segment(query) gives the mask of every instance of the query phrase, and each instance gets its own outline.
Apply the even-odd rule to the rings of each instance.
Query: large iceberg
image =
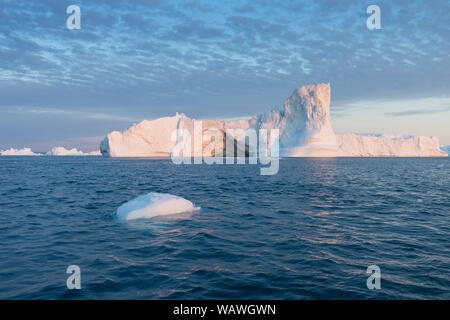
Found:
[[[370,135],[346,134],[336,135],[332,129],[330,117],[330,85],[321,83],[314,85],[308,85],[296,89],[286,101],[281,109],[269,111],[246,120],[223,121],[217,120],[195,120],[178,113],[172,117],[165,117],[150,121],[145,120],[123,132],[113,131],[101,142],[100,151],[104,156],[117,157],[169,157],[178,140],[173,138],[173,133],[182,130],[188,130],[193,136],[192,141],[202,141],[199,148],[192,144],[190,156],[197,157],[201,156],[205,157],[217,155],[217,148],[208,148],[209,143],[203,143],[202,137],[206,132],[215,136],[219,146],[223,148],[230,140],[234,140],[236,146],[244,146],[249,155],[255,154],[256,151],[241,142],[246,140],[245,130],[252,129],[259,131],[263,129],[279,129],[279,144],[280,156],[291,157],[381,156],[446,156],[447,154],[439,149],[439,143],[436,137],[416,136]],[[236,135],[230,136],[228,131],[242,129]],[[229,156],[225,149],[220,152]]]

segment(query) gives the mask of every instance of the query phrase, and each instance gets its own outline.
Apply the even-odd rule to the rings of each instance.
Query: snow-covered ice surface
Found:
[[[116,215],[119,220],[130,220],[147,218],[152,218],[158,216],[163,216],[181,213],[190,212],[197,210],[192,202],[181,197],[170,194],[160,193],[149,193],[138,197],[121,205],[116,211]]]
[[[307,85],[295,90],[285,102],[283,108],[269,111],[263,114],[255,116],[248,120],[235,120],[231,121],[211,120],[199,121],[178,113],[172,117],[165,117],[150,121],[145,120],[123,132],[113,131],[101,142],[100,150],[103,155],[113,157],[169,157],[178,140],[173,140],[172,135],[177,129],[185,129],[190,130],[192,137],[191,157],[202,157],[214,156],[214,152],[207,148],[209,141],[205,144],[200,138],[207,132],[218,138],[213,141],[221,141],[221,146],[230,138],[226,133],[228,129],[239,129],[246,130],[252,128],[257,131],[261,129],[279,129],[280,135],[280,156],[291,157],[379,156],[447,156],[447,154],[439,149],[439,143],[436,137],[414,136],[403,136],[380,134],[365,135],[355,134],[348,134],[336,135],[332,129],[330,117],[330,85],[321,83],[313,85]],[[238,142],[244,141],[245,133],[231,138]],[[195,147],[194,141],[202,141],[199,148]],[[249,155],[255,154],[256,150],[249,148]],[[201,123],[201,131],[193,130]]]
[[[42,154],[35,153],[29,148],[17,149],[11,148],[7,150],[0,151],[0,155],[3,156],[38,156]]]

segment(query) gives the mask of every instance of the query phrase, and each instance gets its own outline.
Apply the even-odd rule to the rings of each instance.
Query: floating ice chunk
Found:
[[[194,206],[192,202],[180,197],[174,195],[162,193],[148,193],[150,194],[143,195],[123,204],[117,209],[116,213],[118,220],[127,220],[147,218],[152,218],[157,216],[177,214],[178,213],[191,212],[197,209]]]

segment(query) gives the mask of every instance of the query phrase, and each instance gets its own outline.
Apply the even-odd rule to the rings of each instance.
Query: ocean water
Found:
[[[0,157],[0,299],[376,299],[450,299],[450,158],[379,158],[281,159],[279,174],[272,176],[261,176],[256,165],[173,165],[170,160],[144,159],[107,159],[99,157]],[[182,196],[202,208],[193,214],[174,218],[161,218],[125,223],[115,220],[112,213],[123,203],[147,192],[162,192]],[[66,285],[68,265],[78,265],[81,270],[81,290],[68,290]],[[368,266],[376,264],[381,270],[381,290],[369,290],[366,285]]]

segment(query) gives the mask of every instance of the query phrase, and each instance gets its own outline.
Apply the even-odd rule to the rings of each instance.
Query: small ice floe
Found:
[[[153,193],[142,195],[130,201],[125,203],[118,208],[116,212],[116,216],[120,220],[146,219],[161,216],[165,216],[194,211],[199,209],[190,201],[174,195],[162,193]]]

